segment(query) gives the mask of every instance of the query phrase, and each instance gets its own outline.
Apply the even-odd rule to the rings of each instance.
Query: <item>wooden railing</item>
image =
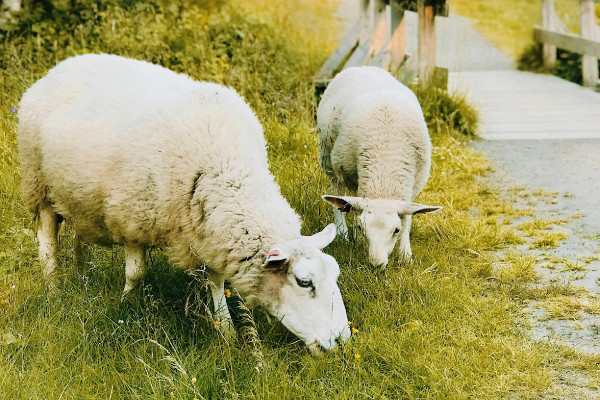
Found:
[[[358,21],[323,65],[315,78],[315,85],[318,92],[322,92],[337,71],[353,66],[368,65],[377,65],[389,70],[395,70],[407,59],[406,46],[406,32],[404,16],[405,11],[417,11],[419,16],[418,43],[418,73],[420,82],[427,82],[432,79],[435,69],[436,39],[435,30],[435,16],[448,16],[448,0],[356,0],[360,9],[360,16]]]
[[[543,44],[543,61],[545,66],[551,68],[556,64],[556,49],[559,48],[583,55],[582,66],[583,86],[597,87],[599,78],[598,59],[600,55],[600,28],[596,22],[594,3],[600,3],[600,0],[579,0],[580,16],[580,26],[581,34],[577,35],[569,32],[565,25],[556,14],[554,0],[542,0],[542,26],[534,26],[534,39]]]

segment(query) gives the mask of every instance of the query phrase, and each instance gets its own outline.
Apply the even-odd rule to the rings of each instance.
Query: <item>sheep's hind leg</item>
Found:
[[[226,300],[224,285],[224,279],[222,275],[212,272],[208,272],[208,278],[211,283],[210,288],[213,300],[215,324],[226,340],[231,341],[236,338],[236,333]]]
[[[145,247],[140,245],[132,244],[125,244],[126,270],[126,281],[122,296],[123,300],[131,290],[137,287],[147,271],[147,265],[145,259]]]
[[[84,242],[78,234],[75,234],[74,241],[74,262],[77,272],[81,274],[85,272],[85,260],[86,256],[84,246]]]
[[[59,216],[48,206],[43,206],[40,211],[39,216],[39,223],[37,231],[37,237],[39,244],[39,259],[45,277],[51,287],[55,287],[57,282],[56,283],[55,269],[57,265],[58,235],[58,230]]]
[[[399,246],[398,247],[398,251],[401,261],[405,263],[412,261],[412,252],[410,244],[410,232],[412,220],[412,215],[405,215],[401,217],[402,219],[402,228]]]

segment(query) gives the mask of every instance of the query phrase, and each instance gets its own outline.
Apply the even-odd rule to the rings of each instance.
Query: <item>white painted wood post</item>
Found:
[[[378,53],[386,42],[388,33],[387,22],[387,18],[385,18],[386,8],[386,2],[383,0],[371,0],[369,15],[370,20],[371,34],[372,32],[369,48],[369,53],[371,56]]]
[[[391,39],[390,40],[391,62],[391,67],[392,71],[397,69],[405,58],[406,52],[406,21],[404,18],[404,11],[396,1],[392,1],[390,4],[390,20],[389,22]]]
[[[434,73],[436,58],[436,42],[435,19],[434,9],[433,5],[426,5],[424,0],[418,0],[417,10],[419,19],[418,28],[418,60],[419,82],[424,83],[430,81]]]
[[[359,5],[360,3],[359,10],[359,20],[361,24],[361,32],[359,41],[361,44],[368,40],[370,35],[371,29],[371,20],[369,16],[371,5],[370,6],[372,0],[360,0]]]
[[[594,0],[580,0],[580,22],[581,36],[584,38],[593,40],[597,39],[596,34],[596,28]],[[592,56],[584,55],[582,57],[582,68],[583,86],[594,87],[597,85],[599,77],[598,63],[598,59]]]
[[[548,30],[552,30],[554,26],[555,2],[554,0],[542,0],[542,25],[544,29]],[[554,45],[543,43],[543,63],[545,67],[550,68],[554,67],[556,63],[556,46]]]

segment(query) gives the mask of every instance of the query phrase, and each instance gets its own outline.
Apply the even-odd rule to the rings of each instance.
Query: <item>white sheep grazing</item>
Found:
[[[37,219],[40,260],[46,276],[52,277],[56,266],[57,224],[63,218],[72,225],[79,241],[109,245],[124,244],[126,256],[126,277],[124,295],[137,285],[146,271],[145,249],[150,246],[160,246],[176,266],[186,269],[207,266],[217,319],[225,335],[235,335],[224,293],[224,280],[229,281],[250,306],[260,305],[279,318],[286,327],[305,341],[312,351],[331,348],[349,336],[345,307],[337,283],[339,268],[334,258],[319,251],[334,239],[336,232],[333,224],[313,236],[300,236],[301,222],[284,198],[268,169],[266,147],[261,125],[249,107],[235,91],[213,83],[199,82],[150,63],[109,55],[83,55],[66,60],[51,70],[25,93],[20,104],[18,134],[24,200]]]
[[[412,253],[409,239],[412,214],[435,212],[442,208],[413,203],[413,199],[420,193],[429,176],[431,161],[431,143],[420,105],[414,93],[395,79],[391,74],[377,67],[355,67],[342,71],[331,82],[324,93],[317,112],[320,160],[321,165],[330,178],[335,196],[323,196],[335,206],[335,219],[339,234],[347,237],[347,228],[343,212],[360,211],[359,226],[363,228],[369,243],[369,261],[375,265],[387,266],[389,256],[400,236],[399,253],[406,260],[410,260]],[[357,197],[341,196],[345,187]]]

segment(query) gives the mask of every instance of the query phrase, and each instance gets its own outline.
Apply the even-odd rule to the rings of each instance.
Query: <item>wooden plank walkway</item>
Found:
[[[483,139],[494,140],[565,139],[600,138],[600,93],[577,85],[554,76],[513,70],[451,72],[449,79],[449,90],[465,93],[468,101],[480,111],[480,134]]]

